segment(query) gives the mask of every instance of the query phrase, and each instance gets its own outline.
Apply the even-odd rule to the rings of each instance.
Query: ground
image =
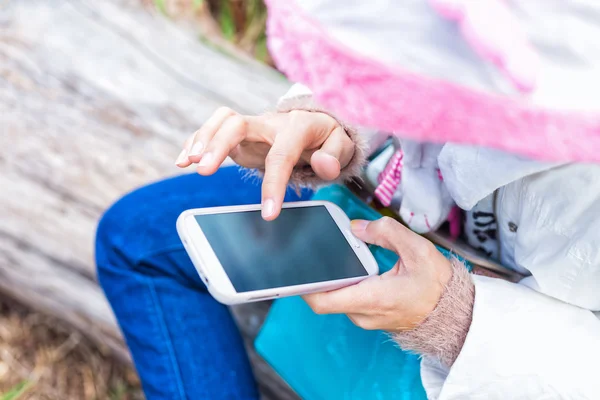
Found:
[[[86,399],[135,400],[144,398],[135,371],[102,354],[100,350],[80,335],[71,331],[63,324],[39,313],[33,312],[7,299],[0,297],[0,400],[79,400]]]

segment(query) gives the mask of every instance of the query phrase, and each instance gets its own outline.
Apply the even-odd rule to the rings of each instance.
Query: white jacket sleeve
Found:
[[[592,312],[565,303],[542,294],[522,285],[512,284],[501,280],[474,276],[476,290],[472,323],[461,352],[453,365],[449,370],[441,366],[437,360],[425,358],[422,364],[422,379],[429,398],[442,400],[461,399],[600,399],[600,380],[597,375],[600,370],[600,322]]]
[[[423,359],[422,378],[429,397],[433,399],[600,399],[600,320],[591,310],[598,311],[600,302],[600,166],[582,165],[567,165],[527,177],[504,187],[499,196],[497,213],[503,250],[507,258],[512,258],[515,266],[532,274],[518,285],[495,279],[474,276],[475,296],[472,322],[461,352],[450,370],[441,366],[435,359]],[[501,227],[513,221],[512,235]]]

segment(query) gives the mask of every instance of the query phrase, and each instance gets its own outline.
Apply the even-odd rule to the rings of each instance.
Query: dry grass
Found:
[[[59,322],[43,315],[29,311],[18,304],[0,297],[0,400],[82,400],[93,399],[128,400],[143,399],[137,376],[135,371],[105,356],[91,343]],[[24,392],[12,398],[19,391]]]

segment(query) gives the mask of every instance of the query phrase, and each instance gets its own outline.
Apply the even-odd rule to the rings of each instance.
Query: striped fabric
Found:
[[[384,170],[378,175],[378,185],[375,191],[375,195],[382,204],[386,207],[390,205],[394,194],[400,183],[402,175],[403,159],[404,154],[402,149],[398,149],[391,158]]]

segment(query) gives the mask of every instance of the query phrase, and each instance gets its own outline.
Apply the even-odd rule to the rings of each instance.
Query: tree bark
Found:
[[[31,0],[9,1],[0,5],[0,198],[0,291],[31,307],[64,320],[122,359],[128,360],[129,356],[109,306],[95,280],[93,247],[96,224],[103,211],[125,193],[146,183],[180,173],[173,163],[186,136],[195,131],[218,106],[226,105],[244,113],[260,113],[272,107],[277,97],[284,93],[289,85],[278,73],[247,58],[221,52],[201,42],[192,32],[141,6],[139,0],[55,0],[51,2]],[[256,334],[266,310],[264,305],[235,311],[248,344]],[[294,398],[257,356],[252,356],[260,381],[270,381],[264,392]]]

